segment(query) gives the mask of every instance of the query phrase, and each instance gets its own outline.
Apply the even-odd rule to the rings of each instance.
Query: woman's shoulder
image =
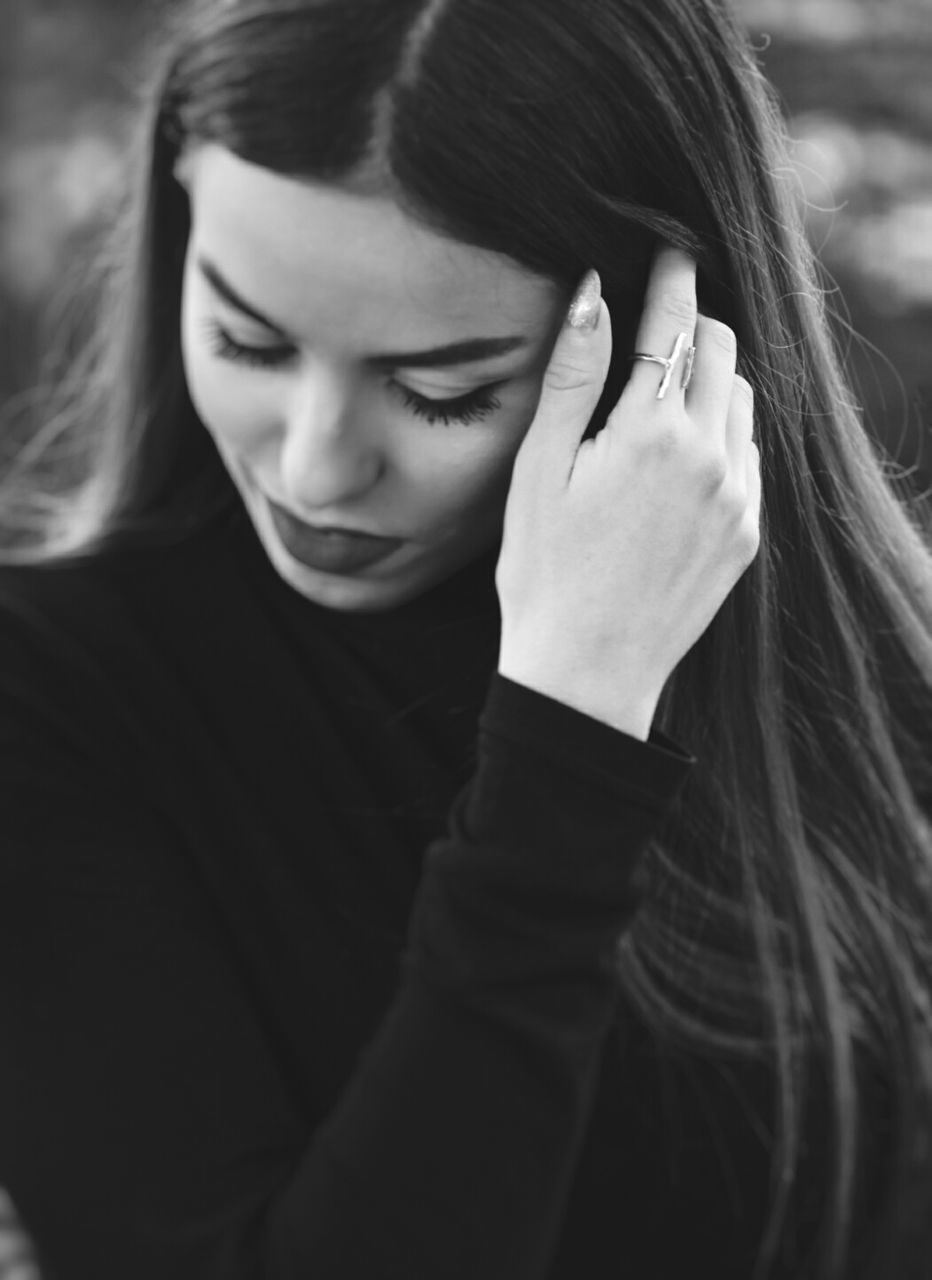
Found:
[[[208,540],[199,538],[165,540],[158,544],[126,543],[75,557],[31,564],[0,564],[0,715],[4,722],[0,737],[20,743],[30,737],[43,742],[70,739],[88,752],[119,741],[120,727],[146,703],[156,701],[155,691],[173,650],[193,627],[194,604],[211,584],[210,556],[214,550]]]
[[[110,660],[126,654],[127,631],[132,627],[127,598],[119,591],[119,574],[108,557],[95,555],[66,560],[0,566],[0,690],[22,694],[30,688],[63,679],[72,680],[96,666],[104,668]]]
[[[98,638],[105,645],[115,607],[105,574],[94,557],[63,561],[0,565],[0,691],[23,696],[35,685],[40,686],[81,665],[81,653]]]
[[[226,541],[226,526],[215,524],[172,536],[123,538],[81,554],[30,563],[4,563],[0,551],[0,652],[4,661],[0,671],[20,676],[49,661],[56,665],[95,658],[125,659],[132,650],[127,641],[147,629],[146,615],[160,614],[161,618],[184,618],[186,601],[202,599],[205,587],[218,584],[212,568]]]
[[[121,590],[121,576],[134,567],[140,574],[141,591],[158,580],[145,572],[145,557],[90,556],[34,565],[0,565],[0,807],[4,814],[4,839],[0,848],[0,878],[5,896],[29,911],[35,891],[80,893],[87,902],[93,894],[138,893],[172,872],[162,850],[168,829],[158,799],[154,763],[164,740],[153,737],[159,689],[145,687],[145,662],[137,642],[140,628],[131,597]]]

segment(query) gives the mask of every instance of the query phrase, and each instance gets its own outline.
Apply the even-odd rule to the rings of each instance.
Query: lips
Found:
[[[265,496],[265,501],[278,536],[288,552],[296,560],[310,568],[330,573],[350,573],[370,566],[384,559],[402,545],[405,540],[397,538],[385,538],[340,530],[320,529],[303,522]]]

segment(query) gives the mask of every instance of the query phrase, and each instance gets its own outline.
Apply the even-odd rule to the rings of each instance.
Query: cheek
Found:
[[[225,419],[229,393],[225,393],[223,380],[218,375],[218,362],[211,356],[207,341],[202,331],[203,321],[199,318],[186,289],[182,310],[181,345],[184,373],[190,399],[203,422],[213,431],[216,419]]]
[[[506,416],[485,428],[481,425],[476,428],[477,438],[464,467],[460,483],[461,491],[477,504],[502,503],[507,493],[515,458],[534,415],[539,397],[539,386],[535,384],[525,388],[519,388]]]
[[[451,535],[460,535],[466,527],[496,522],[502,515],[510,481],[513,462],[525,430],[498,423],[485,425],[480,424],[462,429],[437,426],[429,430],[441,439],[422,444],[417,486],[423,502],[422,511],[426,517],[432,518]]]
[[[274,419],[274,407],[268,403],[267,383],[261,388],[248,372],[213,356],[206,330],[207,318],[200,304],[199,290],[194,286],[186,286],[183,295],[181,321],[181,350],[186,383],[191,401],[200,418],[211,434],[239,445],[245,444]]]
[[[186,382],[192,403],[201,420],[212,435],[242,446],[263,432],[275,422],[273,408],[267,402],[269,396],[257,394],[249,377],[235,370],[231,373],[228,365],[212,356],[203,338],[196,333],[183,339],[182,349]]]

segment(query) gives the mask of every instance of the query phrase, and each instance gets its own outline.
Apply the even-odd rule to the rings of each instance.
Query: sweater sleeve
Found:
[[[543,1280],[548,1270],[594,1093],[599,1051],[615,1007],[612,952],[636,906],[638,857],[693,762],[658,732],[647,745],[497,675],[481,723],[478,771],[453,808],[447,838],[432,846],[411,922],[402,987],[384,1023],[271,1219],[277,1276],[384,1277],[467,1280]]]
[[[414,907],[397,994],[330,1114],[309,1134],[201,893],[183,880],[182,860],[166,854],[167,832],[99,778],[81,778],[70,759],[25,730],[3,744],[5,837],[0,857],[0,1174],[34,1238],[48,1280],[359,1280],[545,1280],[594,1095],[599,1051],[617,1002],[611,963],[615,944],[637,906],[639,857],[694,761],[659,733],[644,744],[497,675],[483,714],[475,776],[452,807],[447,834],[430,848]]]

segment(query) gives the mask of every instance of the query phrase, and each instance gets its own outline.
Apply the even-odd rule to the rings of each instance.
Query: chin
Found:
[[[428,587],[419,582],[378,581],[332,575],[303,569],[299,566],[280,573],[287,584],[309,601],[332,610],[350,613],[385,612],[397,607],[421,594]]]

